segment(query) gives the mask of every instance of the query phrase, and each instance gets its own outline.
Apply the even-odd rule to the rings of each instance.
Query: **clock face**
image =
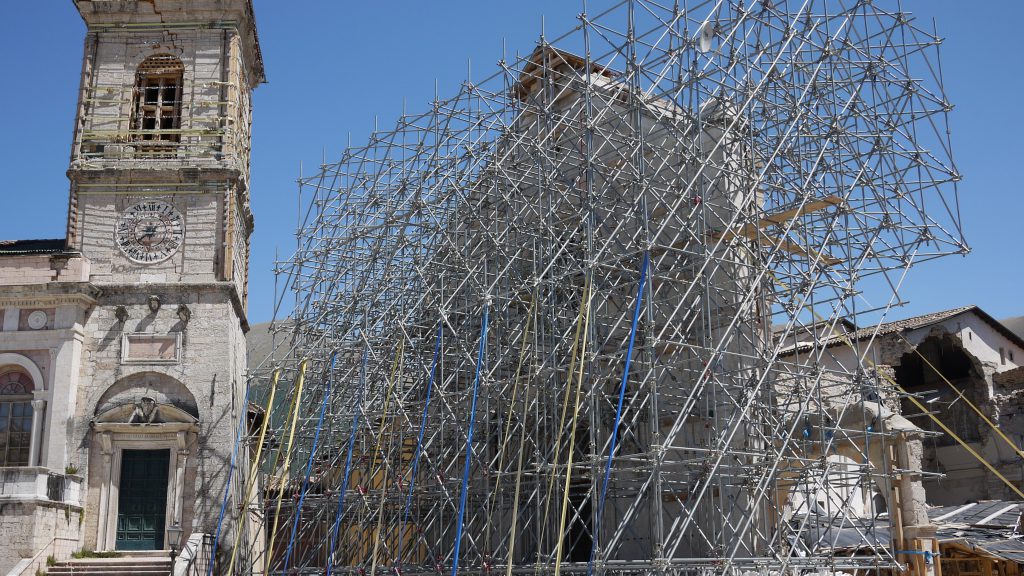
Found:
[[[117,245],[129,259],[137,263],[150,264],[165,260],[177,252],[183,242],[185,229],[182,216],[174,206],[162,200],[145,200],[130,207],[121,214],[118,220],[115,237]]]

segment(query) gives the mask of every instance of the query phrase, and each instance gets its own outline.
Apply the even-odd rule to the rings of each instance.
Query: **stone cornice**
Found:
[[[0,495],[0,504],[20,504],[33,505],[46,508],[52,508],[58,510],[66,510],[76,513],[82,512],[84,508],[78,504],[62,502],[55,502],[44,496],[26,495]]]
[[[0,286],[0,307],[37,308],[64,305],[78,305],[87,308],[95,305],[101,293],[100,289],[91,283],[79,282],[71,283],[56,282],[47,284]]]
[[[264,64],[253,8],[252,0],[194,0],[187,2],[172,0],[115,1],[109,0],[72,0],[91,34],[103,31],[122,32],[137,32],[149,30],[210,28],[217,29],[236,29],[243,38],[252,77],[252,86],[266,82]]]
[[[118,423],[110,423],[94,422],[92,426],[96,433],[110,432],[129,436],[118,439],[137,440],[147,440],[153,435],[175,435],[179,432],[188,432],[199,433],[199,426],[195,423],[184,423],[180,422],[148,424]]]
[[[231,302],[244,334],[250,330],[245,310],[234,283],[230,282],[209,282],[207,283],[162,283],[158,284],[138,283],[124,283],[98,284],[99,288],[102,292],[103,297],[114,295],[120,295],[129,294],[144,297],[150,294],[161,295],[164,291],[168,292],[184,290],[192,291],[219,292],[226,294]]]
[[[244,179],[245,172],[237,167],[228,165],[222,162],[215,162],[208,165],[198,164],[194,161],[169,160],[165,161],[154,161],[144,164],[126,164],[122,161],[97,161],[90,164],[72,164],[66,172],[69,179],[75,184],[100,184],[115,190],[119,186],[129,186],[150,183],[157,186],[170,184],[189,185],[204,183],[233,182]],[[111,189],[111,193],[131,193],[131,190],[117,191]]]

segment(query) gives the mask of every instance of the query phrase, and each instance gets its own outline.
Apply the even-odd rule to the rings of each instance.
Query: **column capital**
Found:
[[[40,411],[45,408],[47,403],[45,399],[32,399],[31,404],[34,411]]]
[[[102,432],[99,436],[101,444],[101,453],[105,456],[109,457],[113,453],[111,432]]]

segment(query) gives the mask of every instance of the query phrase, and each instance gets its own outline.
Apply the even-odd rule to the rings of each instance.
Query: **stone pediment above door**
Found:
[[[99,432],[107,431],[137,434],[142,433],[190,431],[197,433],[200,413],[194,397],[184,384],[170,376],[154,372],[141,372],[119,380],[106,389],[97,402],[92,423],[93,428]]]
[[[191,414],[172,404],[155,402],[152,398],[144,397],[134,404],[126,403],[104,409],[93,420],[94,429],[99,432],[163,433],[185,431],[198,432],[198,419]]]

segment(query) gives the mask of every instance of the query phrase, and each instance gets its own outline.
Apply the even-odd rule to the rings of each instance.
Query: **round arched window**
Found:
[[[30,376],[19,369],[0,368],[0,466],[28,466],[30,459],[30,449],[32,418],[32,409],[31,402],[34,385]]]

